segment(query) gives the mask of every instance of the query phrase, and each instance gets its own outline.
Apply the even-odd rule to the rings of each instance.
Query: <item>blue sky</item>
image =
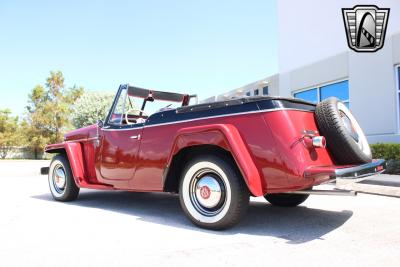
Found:
[[[72,1],[21,1],[1,0],[0,8],[0,108],[9,108],[17,115],[23,114],[29,92],[35,85],[43,83],[51,70],[61,70],[64,74],[67,86],[78,85],[94,91],[115,91],[120,83],[128,83],[140,86],[180,92],[197,93],[201,99],[230,90],[277,72],[277,18],[276,1],[173,1]]]

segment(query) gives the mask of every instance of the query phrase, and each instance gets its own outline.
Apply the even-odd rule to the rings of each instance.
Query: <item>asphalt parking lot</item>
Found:
[[[399,266],[400,254],[400,198],[361,194],[356,197],[312,196],[301,206],[294,208],[279,208],[269,205],[261,198],[253,198],[247,215],[239,225],[227,231],[216,232],[199,229],[192,225],[181,212],[177,196],[168,194],[116,192],[82,190],[77,202],[63,203],[53,201],[49,192],[46,176],[38,176],[39,167],[48,163],[41,161],[0,161],[1,192],[0,197],[0,266],[223,266]]]

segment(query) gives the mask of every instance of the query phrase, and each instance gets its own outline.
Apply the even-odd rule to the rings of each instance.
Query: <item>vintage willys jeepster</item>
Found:
[[[382,172],[385,168],[385,160],[373,160],[367,140],[359,125],[344,103],[335,98],[329,98],[317,105],[297,99],[265,96],[239,98],[216,102],[190,105],[194,99],[192,95],[164,92],[121,84],[107,117],[96,124],[67,133],[62,143],[49,145],[44,149],[48,153],[55,153],[50,166],[42,169],[42,174],[48,174],[49,188],[55,200],[70,201],[77,198],[80,188],[145,192],[169,192],[178,193],[183,211],[194,224],[209,229],[222,229],[235,225],[245,213],[250,196],[264,196],[273,206],[296,206],[305,201],[310,193],[327,194],[344,193],[330,190],[313,190],[313,186],[332,181],[339,177],[358,178]],[[142,103],[140,109],[137,104],[139,99]]]

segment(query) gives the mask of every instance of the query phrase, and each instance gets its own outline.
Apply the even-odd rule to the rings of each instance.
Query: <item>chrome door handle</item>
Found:
[[[135,135],[130,137],[130,139],[135,139],[140,140],[141,137],[140,133],[139,135]]]

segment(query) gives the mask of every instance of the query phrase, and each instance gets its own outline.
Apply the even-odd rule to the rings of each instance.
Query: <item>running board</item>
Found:
[[[322,195],[326,195],[345,196],[356,196],[357,194],[357,192],[352,190],[348,191],[350,190],[303,190],[299,191],[291,191],[286,193],[295,194],[303,194]]]

